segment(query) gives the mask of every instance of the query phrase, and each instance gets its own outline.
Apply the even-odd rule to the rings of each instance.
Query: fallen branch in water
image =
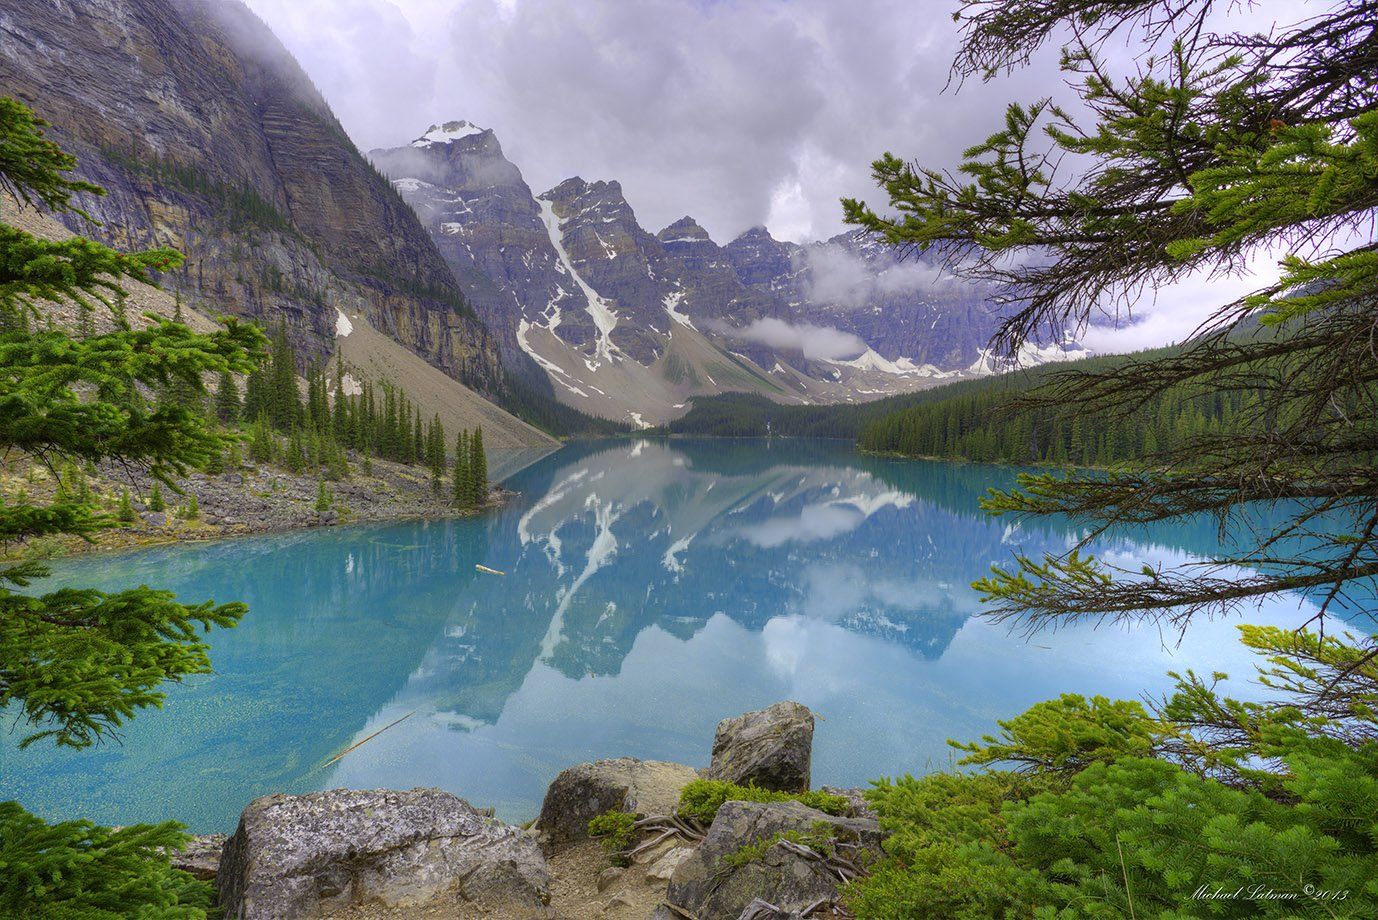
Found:
[[[322,768],[327,767],[338,761],[343,757],[379,735],[385,731],[398,724],[415,714],[415,709],[400,718],[378,730],[341,752],[323,764]]]

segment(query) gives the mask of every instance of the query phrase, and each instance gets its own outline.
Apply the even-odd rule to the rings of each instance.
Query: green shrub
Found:
[[[813,823],[809,831],[805,832],[793,830],[782,831],[751,842],[722,857],[719,864],[720,868],[738,868],[763,858],[778,842],[785,840],[804,846],[825,857],[830,857],[835,853],[838,828],[825,822],[819,821]]]
[[[677,810],[679,815],[694,818],[706,824],[710,824],[722,804],[727,801],[772,802],[798,801],[807,806],[834,815],[846,814],[850,804],[844,797],[815,791],[795,794],[773,791],[754,786],[741,786],[723,781],[700,779],[689,782],[682,791]]]
[[[1378,917],[1378,666],[1353,640],[1265,627],[1242,627],[1244,643],[1267,659],[1261,681],[1283,697],[1268,703],[1246,703],[1218,696],[1214,684],[1190,672],[1177,676],[1177,691],[1152,711],[1138,705],[1064,696],[1002,724],[1002,736],[962,747],[983,772],[881,781],[868,795],[887,833],[886,857],[870,876],[846,886],[844,901],[860,920],[1017,918]],[[988,768],[999,763],[1017,765],[1019,773]]]
[[[610,810],[590,820],[588,827],[590,836],[601,839],[602,845],[615,864],[624,865],[627,861],[623,854],[630,848],[634,837],[635,814],[617,810]]]

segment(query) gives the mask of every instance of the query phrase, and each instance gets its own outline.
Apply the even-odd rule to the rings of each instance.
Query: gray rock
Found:
[[[143,517],[144,521],[149,525],[155,527],[163,527],[167,522],[167,515],[163,512],[144,512]]]
[[[743,911],[737,920],[802,920],[802,913],[795,911],[784,911],[777,906],[758,898],[752,901]]]
[[[604,904],[604,911],[614,911],[620,908],[633,906],[633,903],[626,893],[617,893]]]
[[[718,724],[712,750],[712,760],[705,776],[742,785],[754,784],[763,788],[787,792],[804,792],[810,789],[811,750],[815,719],[807,707],[790,700],[734,718],[726,719]]]
[[[189,873],[200,880],[212,880],[216,878],[220,862],[222,850],[227,838],[225,834],[194,835],[183,848],[169,854],[172,867]]]
[[[220,903],[227,917],[245,920],[288,920],[319,917],[358,904],[397,908],[469,902],[533,908],[549,901],[549,869],[536,841],[517,828],[483,816],[462,799],[439,790],[336,790],[299,796],[273,795],[257,799],[244,810],[237,831],[225,845],[217,883]]]
[[[798,911],[820,899],[833,898],[837,892],[836,878],[821,864],[798,855],[778,845],[770,847],[760,858],[735,867],[723,863],[724,858],[748,845],[769,839],[786,830],[812,833],[825,824],[837,841],[856,848],[850,852],[862,859],[879,857],[882,836],[878,823],[871,819],[839,818],[797,803],[754,803],[731,801],[721,807],[703,843],[673,872],[665,900],[704,920],[737,920],[753,901],[759,898],[783,912]]]
[[[596,880],[596,887],[599,892],[605,891],[610,886],[621,878],[626,873],[624,868],[614,866],[603,870],[598,876]]]
[[[825,793],[842,797],[848,801],[849,805],[847,816],[869,818],[874,819],[878,817],[871,805],[866,801],[863,789],[854,787],[844,788],[823,785],[819,791]]]
[[[577,765],[561,772],[548,788],[536,825],[555,849],[588,837],[587,828],[591,819],[610,810],[617,810],[646,815],[670,813],[676,805],[681,791],[686,784],[699,777],[692,767],[666,762],[621,758]]]
[[[694,848],[686,846],[676,846],[667,851],[646,870],[646,878],[660,881],[667,881],[672,878],[675,870],[682,863],[692,855]]]

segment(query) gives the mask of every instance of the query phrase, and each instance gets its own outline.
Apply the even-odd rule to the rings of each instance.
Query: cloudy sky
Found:
[[[1006,102],[1064,93],[1051,53],[1009,79],[945,88],[957,37],[946,0],[377,0],[246,0],[300,60],[361,149],[403,144],[442,120],[465,119],[495,130],[507,154],[538,193],[575,174],[589,180],[618,179],[643,225],[653,232],[689,213],[721,243],[754,225],[765,224],[778,239],[824,239],[842,230],[839,197],[876,197],[868,163],[887,150],[939,167],[956,164],[961,150],[997,128]],[[1173,340],[1194,328],[1202,295],[1217,304],[1254,286],[1233,279],[1197,282],[1160,296],[1120,329],[1092,330],[1084,340],[1098,350],[1120,350]]]

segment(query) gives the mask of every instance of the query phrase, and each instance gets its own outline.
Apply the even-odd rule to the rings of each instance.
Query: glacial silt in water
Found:
[[[534,816],[546,785],[562,767],[602,757],[635,756],[704,765],[718,719],[790,697],[822,715],[815,740],[814,783],[857,785],[877,776],[944,768],[953,760],[945,738],[974,738],[1036,701],[1068,691],[1131,698],[1166,687],[1168,668],[1220,669],[1244,679],[1253,672],[1230,621],[1195,625],[1181,643],[1152,629],[1079,626],[1028,638],[974,617],[980,606],[968,584],[1020,546],[1031,553],[1066,546],[1074,531],[1056,522],[1017,525],[979,513],[978,496],[1013,479],[1007,468],[898,461],[856,455],[840,442],[643,440],[573,444],[511,478],[519,500],[484,518],[331,529],[63,561],[53,581],[112,589],[145,583],[174,590],[185,599],[245,600],[251,611],[237,629],[212,633],[214,673],[170,687],[165,711],[144,711],[113,742],[85,752],[16,746],[25,731],[10,718],[0,745],[0,794],[49,817],[88,817],[107,824],[178,818],[198,831],[231,830],[241,808],[259,794],[333,788],[439,786],[516,821]],[[1133,568],[1208,552],[1215,542],[1212,523],[1140,530],[1099,547]],[[1247,620],[1296,624],[1309,604],[1290,597],[1272,602]],[[327,768],[329,757],[411,711],[413,715]],[[477,573],[476,563],[504,571],[505,577]]]

